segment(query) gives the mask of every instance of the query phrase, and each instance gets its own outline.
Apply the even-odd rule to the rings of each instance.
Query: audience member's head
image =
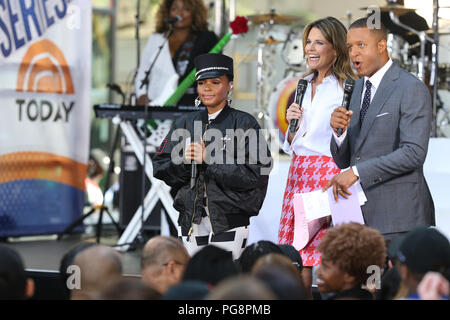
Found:
[[[187,266],[182,280],[200,280],[214,286],[221,281],[227,278],[235,275],[239,272],[237,267],[233,261],[232,253],[212,245],[207,245],[194,254],[191,258]]]
[[[262,256],[271,253],[283,253],[281,249],[274,243],[269,241],[261,240],[246,247],[237,261],[240,267],[242,273],[250,273],[253,266],[256,261]]]
[[[393,268],[399,264],[397,256],[396,256],[398,248],[401,242],[402,238],[400,235],[399,237],[395,238],[391,241],[386,243],[388,247],[387,250],[387,268]]]
[[[174,237],[158,236],[149,240],[144,247],[141,260],[141,272],[144,283],[154,288],[163,295],[172,286],[179,283],[181,280],[187,264],[189,260],[189,254],[181,241]]]
[[[163,299],[166,300],[202,300],[209,294],[211,287],[208,283],[198,280],[187,280],[173,286],[164,294]]]
[[[276,300],[277,298],[275,294],[269,288],[264,282],[248,275],[239,275],[225,280],[216,286],[206,298],[208,300]]]
[[[110,283],[99,293],[98,299],[103,300],[157,300],[161,299],[161,294],[154,289],[146,285],[138,279],[124,278],[118,278]]]
[[[294,266],[289,258],[280,254],[271,253],[263,256],[258,259],[252,269],[252,275],[261,280],[267,285],[280,300],[303,300],[307,299],[307,294],[302,279],[300,270],[295,266]]]
[[[386,270],[383,274],[381,278],[381,285],[380,289],[375,292],[376,296],[376,300],[393,300],[396,296],[400,288],[401,280],[397,267],[393,267]]]
[[[96,245],[82,251],[75,256],[74,264],[79,268],[80,274],[80,289],[73,289],[71,299],[75,300],[92,299],[98,296],[98,293],[110,282],[120,277],[122,273],[122,263],[120,254],[114,249],[110,247],[102,245]]]
[[[276,253],[272,253],[262,256],[255,262],[251,271],[252,275],[256,272],[261,269],[269,269],[277,267],[278,268],[283,269],[285,273],[288,273],[298,281],[302,282],[301,272],[292,262],[288,257],[282,254]]]
[[[60,276],[63,283],[63,287],[66,295],[66,298],[69,299],[71,294],[71,291],[68,286],[67,281],[72,274],[72,272],[69,268],[74,265],[74,261],[77,254],[88,248],[97,245],[93,242],[83,242],[78,244],[69,250],[62,258],[60,262],[60,268],[59,266]]]
[[[381,272],[386,258],[386,249],[384,240],[379,231],[357,223],[349,223],[337,226],[328,230],[326,235],[322,240],[318,249],[322,253],[321,264],[317,271],[318,278],[317,283],[320,293],[337,292],[361,288],[362,285],[366,285],[367,280],[374,272],[368,272],[368,266],[377,266]]]
[[[448,279],[450,279],[450,244],[447,238],[435,228],[431,227],[418,227],[404,235],[396,243],[395,254],[399,262],[399,272],[402,280],[402,284],[406,287],[408,295],[417,294],[417,287],[425,274],[430,271],[434,272],[438,272]]]
[[[302,258],[299,252],[294,246],[286,244],[280,244],[279,247],[285,256],[287,256],[297,268],[301,271],[303,270],[303,265]]]
[[[32,279],[26,277],[26,273],[23,261],[18,252],[11,248],[0,244],[0,300],[23,300],[32,297],[34,293],[34,283]]]

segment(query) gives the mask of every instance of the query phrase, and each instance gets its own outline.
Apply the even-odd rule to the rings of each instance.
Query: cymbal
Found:
[[[388,12],[392,10],[393,11],[395,15],[400,16],[410,12],[414,12],[418,9],[411,8],[407,8],[399,5],[388,5],[386,6],[380,6],[379,8],[381,12]],[[366,10],[371,8],[369,7],[363,7],[359,9],[362,10]]]
[[[277,14],[278,13],[270,13],[268,14],[264,14],[247,16],[247,20],[257,23],[263,23],[270,22],[272,19],[273,23],[283,24],[286,24],[298,21],[302,20],[301,19],[300,17],[289,16]]]

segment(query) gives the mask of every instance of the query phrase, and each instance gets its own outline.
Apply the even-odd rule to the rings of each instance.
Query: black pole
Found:
[[[135,26],[135,30],[136,50],[136,67],[132,82],[133,86],[134,85],[138,72],[140,64],[141,45],[140,42],[140,25],[143,21],[140,21],[140,0],[137,0],[136,5]],[[132,94],[130,96],[130,105],[133,105],[134,103],[131,98],[136,95],[134,93],[132,90]],[[137,100],[138,96],[137,98],[136,96],[136,102]]]
[[[433,0],[433,20],[434,42],[432,45],[432,55],[434,55],[433,65],[434,71],[434,78],[432,108],[433,108],[432,113],[432,137],[437,137],[437,106],[438,98],[437,100],[438,82],[438,70],[439,62],[438,64],[439,41],[439,18],[438,14],[439,8],[439,0]]]

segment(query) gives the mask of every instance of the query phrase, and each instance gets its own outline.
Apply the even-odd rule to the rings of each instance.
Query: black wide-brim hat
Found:
[[[217,78],[224,75],[229,75],[231,80],[233,77],[233,59],[227,56],[222,54],[212,53],[208,53],[200,55],[195,58],[195,67],[197,71],[196,74],[196,80],[208,79],[213,78]]]

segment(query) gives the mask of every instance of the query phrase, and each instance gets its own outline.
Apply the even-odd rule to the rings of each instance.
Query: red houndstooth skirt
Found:
[[[293,197],[295,193],[302,193],[314,191],[323,188],[330,179],[341,170],[336,165],[331,157],[323,156],[300,156],[294,155],[290,166],[287,183],[284,196],[278,236],[278,242],[281,244],[292,244],[294,237],[294,218]],[[304,266],[310,267],[320,265],[321,259],[321,255],[317,248],[322,238],[324,237],[329,226],[325,224],[312,238],[309,242],[303,249],[299,250]]]

